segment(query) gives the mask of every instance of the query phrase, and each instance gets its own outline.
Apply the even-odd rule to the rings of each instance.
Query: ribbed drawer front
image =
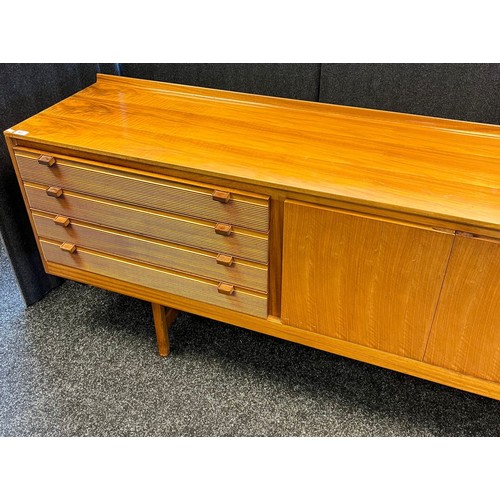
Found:
[[[232,255],[243,259],[267,264],[268,258],[268,243],[267,234],[258,233],[248,230],[235,228],[230,236],[223,236],[215,232],[216,224],[212,223],[179,217],[117,203],[113,203],[74,193],[66,192],[60,197],[47,196],[46,187],[26,184],[25,188],[31,208],[57,214],[107,227],[147,236],[158,239],[205,250]]]
[[[217,254],[200,251],[120,232],[93,226],[86,223],[74,220],[66,220],[67,225],[58,225],[54,220],[58,214],[38,213],[33,213],[33,218],[39,237],[69,242],[79,246],[179,271],[233,284],[267,293],[267,266],[248,262],[237,259],[229,266],[222,265],[217,263]]]
[[[267,298],[264,294],[260,294],[236,287],[230,296],[218,292],[218,283],[178,274],[138,263],[127,261],[108,255],[77,247],[73,253],[60,249],[60,243],[41,239],[40,241],[45,260],[50,262],[94,273],[108,277],[166,292],[259,317],[267,317]]]
[[[45,154],[56,162],[51,166],[38,163],[39,154],[16,150],[16,159],[23,181],[57,186],[72,191],[144,207],[211,221],[223,221],[241,227],[267,232],[269,227],[269,203],[267,197],[249,193],[233,192],[222,187],[213,187],[199,183],[191,184],[164,180],[87,164],[82,160],[69,160]],[[231,196],[226,204],[213,199],[214,190],[226,192]]]

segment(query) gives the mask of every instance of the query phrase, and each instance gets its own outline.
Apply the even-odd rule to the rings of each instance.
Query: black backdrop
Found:
[[[0,130],[4,130],[83,88],[93,83],[97,72],[120,74],[126,76],[292,98],[442,117],[463,120],[500,124],[500,64],[256,64],[179,64],[111,63],[75,64],[0,64]],[[62,281],[44,273],[5,143],[2,138],[0,142],[0,230],[26,303],[36,302]]]

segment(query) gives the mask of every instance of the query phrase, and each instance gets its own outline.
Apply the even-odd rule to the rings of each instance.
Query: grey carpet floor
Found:
[[[0,240],[0,435],[5,436],[500,436],[500,402],[428,382],[352,360],[181,312],[171,330],[172,355],[166,359],[157,356],[152,318],[148,303],[73,282],[66,282],[40,302],[28,308],[24,307]]]

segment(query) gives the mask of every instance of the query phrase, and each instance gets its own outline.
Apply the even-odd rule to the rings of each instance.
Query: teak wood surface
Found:
[[[165,357],[170,353],[170,346],[168,334],[168,330],[171,325],[177,316],[178,312],[177,310],[170,308],[166,308],[159,304],[152,303],[152,309],[156,333],[159,355]]]
[[[72,219],[67,219],[67,226],[55,224],[55,215],[41,212],[32,212],[38,236],[45,238],[70,242],[78,246],[86,246],[101,252],[175,270],[187,272],[194,275],[220,281],[228,281],[246,288],[254,289],[266,293],[267,289],[267,266],[231,257],[232,261],[232,266],[225,266],[217,264],[218,254],[213,253],[135,235],[93,225]]]
[[[98,75],[97,83],[4,132],[46,272],[151,301],[161,356],[169,354],[168,325],[175,313],[162,310],[168,306],[456,387],[500,399],[500,324],[497,262],[500,258],[500,127],[496,126],[229,92],[103,75]]]
[[[90,249],[79,247],[72,253],[62,251],[59,245],[63,243],[40,239],[44,257],[49,262],[88,271],[108,277],[127,281],[133,284],[148,286],[163,291],[226,308],[240,311],[244,313],[261,317],[267,317],[267,298],[264,294],[251,290],[240,288],[236,288],[231,296],[220,294],[217,290],[219,283],[185,274],[164,269],[100,253]]]
[[[282,319],[286,324],[422,361],[453,240],[453,235],[430,229],[354,215],[322,207],[286,201],[284,227]]]
[[[170,166],[178,170],[278,189],[347,201],[450,220],[487,228],[500,229],[500,205],[497,194],[500,187],[499,126],[244,94],[99,74],[96,83],[12,128],[6,134],[19,142],[34,141],[38,144],[148,163],[164,168]],[[20,130],[29,133],[23,136],[15,134]]]
[[[266,234],[235,228],[231,236],[227,237],[216,234],[215,229],[215,224],[181,216],[143,209],[126,204],[108,202],[99,198],[92,197],[73,192],[64,191],[62,196],[58,198],[47,196],[45,187],[26,183],[25,188],[30,205],[34,209],[45,211],[79,219],[92,223],[102,224],[115,229],[133,232],[139,234],[215,252],[229,253],[242,258],[267,264],[268,258],[268,242]]]
[[[36,159],[39,155],[16,149],[16,160],[23,180],[40,184],[55,185],[65,190],[75,190],[81,193],[101,197],[106,199],[169,212],[182,214],[216,222],[220,221],[231,220],[234,225],[267,233],[269,227],[268,202],[266,198],[248,194],[233,193],[230,200],[224,204],[213,200],[214,189],[207,186],[195,186],[152,179],[144,176],[121,172],[66,160],[57,161],[57,168],[41,168]]]
[[[457,235],[454,244],[436,316],[424,361],[462,373],[466,373],[480,378],[500,382],[500,241],[491,241]]]

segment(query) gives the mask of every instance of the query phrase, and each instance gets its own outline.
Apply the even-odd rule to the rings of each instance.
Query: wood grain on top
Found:
[[[225,178],[297,193],[348,201],[496,229],[500,229],[500,126],[491,125],[245,94],[98,74],[97,83],[14,127],[29,132],[24,136],[6,132],[11,137],[50,146],[64,147],[92,154],[103,154],[120,159],[133,160],[219,178]]]

